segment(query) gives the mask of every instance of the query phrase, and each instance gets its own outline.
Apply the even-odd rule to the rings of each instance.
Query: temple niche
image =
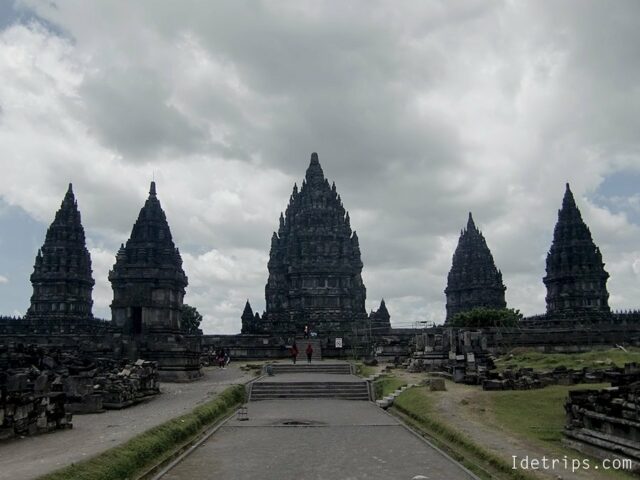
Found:
[[[445,290],[446,300],[446,322],[451,321],[456,314],[478,307],[497,309],[506,308],[505,294],[506,288],[503,283],[501,271],[496,268],[492,254],[481,231],[476,226],[470,212],[466,229],[462,230],[457,247],[453,256],[452,266],[448,276],[447,286]]]
[[[253,333],[259,332],[283,334],[301,333],[306,325],[321,335],[341,335],[353,332],[356,327],[365,328],[367,316],[365,309],[366,290],[361,277],[362,265],[358,236],[351,228],[349,215],[345,210],[335,185],[330,185],[323,172],[317,154],[313,153],[300,190],[295,184],[284,215],[280,216],[278,232],[273,234],[268,265],[269,277],[265,288],[266,310],[261,319],[254,323]]]
[[[47,231],[44,243],[37,254],[31,279],[33,291],[26,319],[32,321],[81,322],[92,319],[92,290],[95,282],[92,276],[91,258],[86,246],[85,233],[81,221],[81,217],[71,184],[70,184],[61,205]]]
[[[547,290],[546,300],[547,310],[547,321],[557,322],[606,321],[610,320],[609,296],[606,285],[609,274],[605,271],[600,250],[593,242],[590,231],[582,218],[568,183],[554,231],[553,241],[546,260],[546,275],[543,280]]]
[[[111,306],[113,323],[133,340],[129,357],[157,361],[161,379],[172,381],[189,380],[201,376],[199,356],[199,343],[183,331],[181,324],[182,305],[188,280],[182,267],[180,251],[175,247],[167,220],[156,194],[156,184],[152,181],[148,198],[140,212],[129,239],[118,251],[115,264],[109,273],[114,295]]]

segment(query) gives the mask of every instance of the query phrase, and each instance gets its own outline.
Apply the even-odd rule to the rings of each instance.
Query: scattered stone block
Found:
[[[441,378],[431,378],[429,382],[429,387],[430,391],[446,391],[446,389],[445,380]]]

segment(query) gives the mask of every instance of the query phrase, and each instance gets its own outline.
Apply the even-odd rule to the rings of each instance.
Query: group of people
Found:
[[[290,349],[291,357],[294,365],[295,364],[296,364],[297,357],[299,353],[299,351],[296,342],[294,341]],[[308,363],[310,364],[311,362],[312,357],[313,353],[313,348],[310,342],[307,346],[305,352],[307,356]]]
[[[215,357],[219,367],[220,368],[224,369],[230,362],[230,356],[228,352],[228,351],[223,348],[219,348],[215,353]]]

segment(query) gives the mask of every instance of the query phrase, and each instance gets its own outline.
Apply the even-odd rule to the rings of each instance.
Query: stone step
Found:
[[[309,364],[305,363],[289,364],[276,363],[271,365],[272,373],[323,373],[346,374],[351,374],[351,368],[349,364],[335,364],[313,363]]]
[[[251,401],[270,400],[283,400],[306,399],[320,399],[318,398],[331,399],[353,400],[362,401],[368,401],[370,397],[366,394],[328,394],[324,395],[310,394],[302,394],[298,395],[286,394],[272,394],[268,395],[251,395]]]
[[[333,398],[357,400],[369,400],[369,392],[367,382],[257,382],[252,385],[250,398],[251,402],[257,400],[278,399],[321,398]]]
[[[281,392],[286,393],[290,392],[294,393],[299,392],[304,393],[308,392],[309,393],[316,392],[320,393],[325,392],[357,392],[368,391],[366,385],[364,386],[329,387],[325,387],[319,388],[307,386],[305,387],[299,387],[289,388],[285,387],[265,388],[252,388],[252,393],[258,393]]]
[[[299,350],[298,360],[302,359],[307,360],[306,351],[306,346],[310,343],[313,349],[312,357],[312,361],[320,361],[322,358],[322,353],[321,342],[316,339],[312,339],[296,338],[296,344]]]

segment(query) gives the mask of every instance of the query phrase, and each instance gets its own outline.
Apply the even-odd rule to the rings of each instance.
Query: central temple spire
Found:
[[[312,184],[317,185],[321,183],[325,180],[324,174],[318,158],[318,154],[314,152],[311,156],[310,164],[306,172],[305,179],[307,184]]]
[[[366,291],[361,278],[362,263],[357,235],[351,229],[349,215],[345,210],[335,188],[331,186],[325,177],[317,155],[313,153],[300,191],[294,186],[288,206],[279,221],[278,231],[273,234],[268,265],[269,277],[265,290],[266,300],[266,312],[261,323],[256,328],[263,331],[286,333],[301,332],[305,325],[323,334],[351,331],[355,323],[366,319],[365,302]]]

